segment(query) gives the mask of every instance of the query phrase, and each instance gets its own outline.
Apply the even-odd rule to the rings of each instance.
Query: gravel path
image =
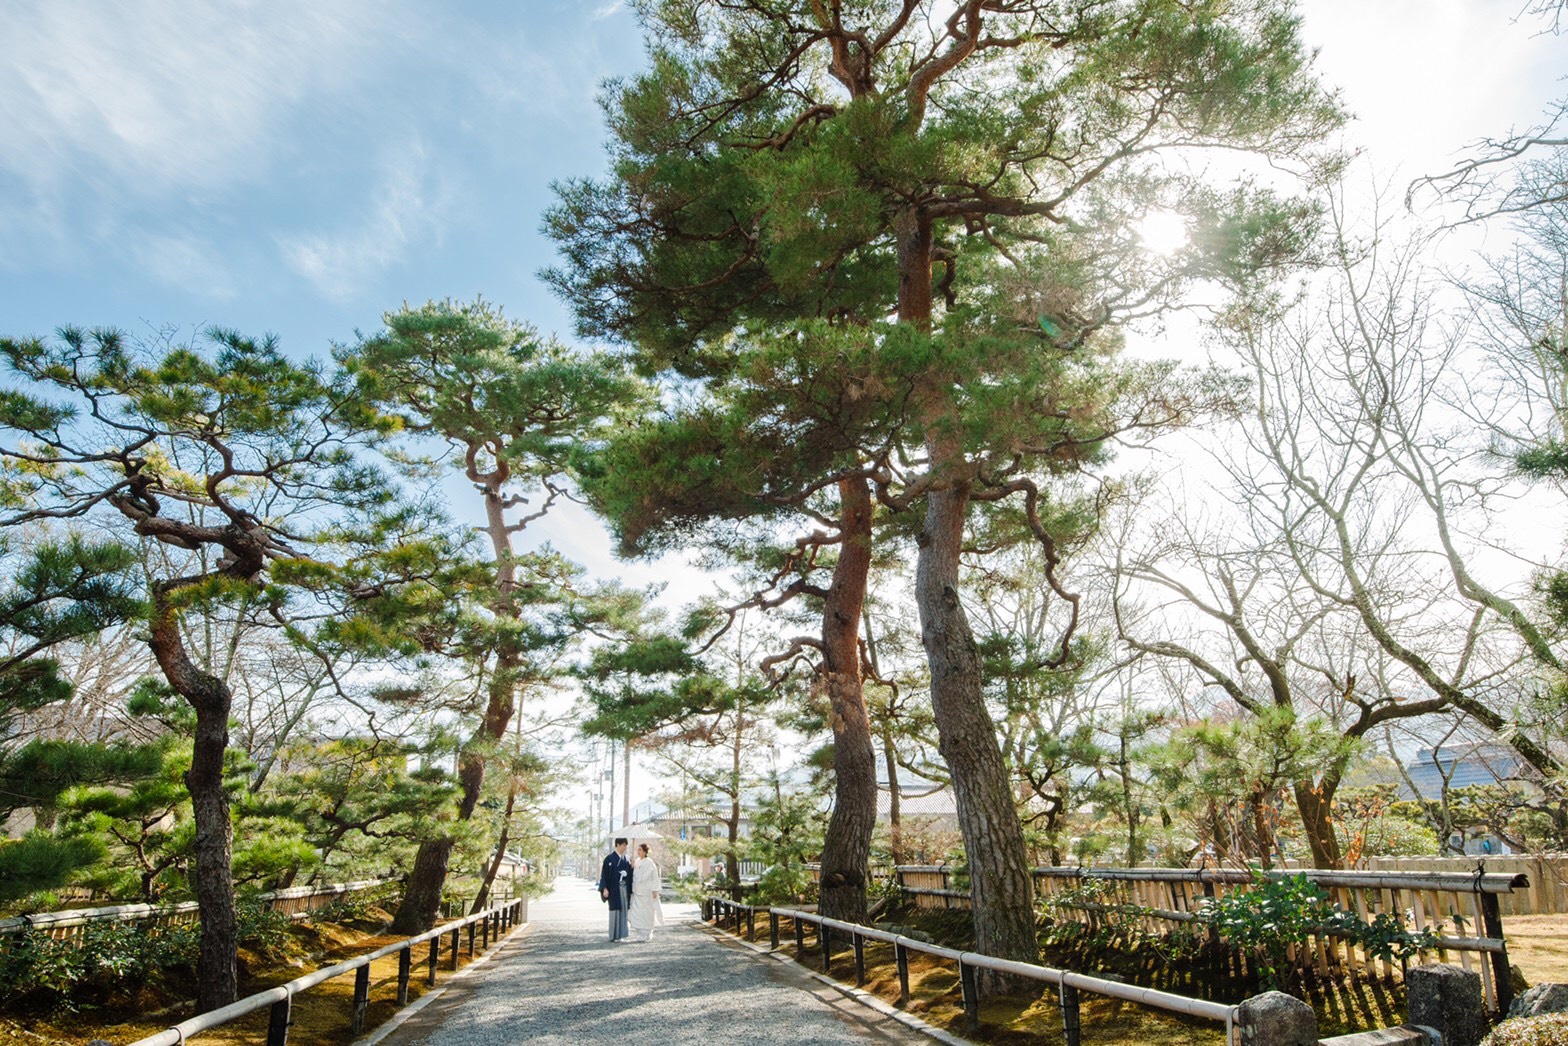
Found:
[[[659,1046],[669,1042],[770,1044],[927,1043],[931,1041],[823,985],[799,969],[716,938],[695,924],[698,914],[695,905],[665,905],[667,923],[649,943],[610,943],[607,939],[605,910],[589,881],[562,878],[551,895],[530,903],[530,923],[487,963],[459,981],[385,1040],[385,1046],[493,1046],[512,1043],[570,1044],[619,1043],[628,1046]]]

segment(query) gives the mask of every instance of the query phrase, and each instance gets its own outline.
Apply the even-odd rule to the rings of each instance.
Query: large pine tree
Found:
[[[982,685],[981,662],[960,599],[960,556],[973,500],[1018,498],[1023,523],[1056,559],[1040,477],[1095,461],[1118,429],[1180,422],[1195,402],[1165,369],[1113,367],[1114,321],[1158,309],[1191,280],[1277,264],[1299,247],[1304,211],[1244,186],[1218,191],[1199,157],[1215,148],[1265,152],[1280,160],[1316,148],[1340,116],[1311,75],[1290,5],[1280,0],[1193,3],[1174,0],[850,0],[646,0],[636,6],[649,36],[650,70],[607,91],[613,170],[606,180],[567,183],[547,221],[567,260],[549,276],[577,311],[583,332],[628,343],[649,368],[672,367],[689,376],[723,374],[738,331],[817,320],[873,332],[884,379],[873,392],[897,404],[916,436],[874,476],[880,497],[893,509],[920,511],[916,589],[942,752],[950,768],[970,865],[978,948],[1007,958],[1035,957],[1032,888],[1023,841]],[[1190,247],[1166,258],[1139,248],[1138,218],[1165,207],[1195,215]]]

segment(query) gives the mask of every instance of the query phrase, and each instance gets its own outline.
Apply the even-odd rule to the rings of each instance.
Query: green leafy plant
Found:
[[[1199,916],[1215,928],[1221,937],[1236,947],[1249,950],[1262,957],[1261,976],[1267,987],[1282,988],[1290,978],[1290,954],[1292,947],[1305,945],[1311,936],[1328,933],[1348,938],[1372,956],[1396,960],[1435,946],[1438,934],[1432,928],[1410,931],[1398,915],[1384,911],[1369,921],[1331,902],[1328,894],[1304,874],[1276,877],[1254,870],[1254,883],[1246,890],[1234,890],[1218,898],[1205,900]]]

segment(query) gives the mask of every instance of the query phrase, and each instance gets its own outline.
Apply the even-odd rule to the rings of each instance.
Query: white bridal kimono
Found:
[[[651,939],[653,928],[665,926],[662,909],[658,895],[662,889],[661,873],[658,864],[650,857],[644,857],[634,864],[630,905],[627,915],[631,941],[646,941]]]

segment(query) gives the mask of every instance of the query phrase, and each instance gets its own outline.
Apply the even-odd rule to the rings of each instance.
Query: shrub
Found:
[[[1389,959],[1401,959],[1436,944],[1437,933],[1431,928],[1418,932],[1407,930],[1399,916],[1382,912],[1369,922],[1331,902],[1327,893],[1302,874],[1278,878],[1255,871],[1253,885],[1245,891],[1234,890],[1219,898],[1206,900],[1200,914],[1224,938],[1236,947],[1252,950],[1263,957],[1261,977],[1267,987],[1282,987],[1288,980],[1290,947],[1305,945],[1310,937],[1328,930],[1362,945],[1369,955]]]
[[[292,921],[288,915],[274,909],[265,902],[241,899],[236,903],[237,945],[263,956],[276,956],[285,953]]]
[[[1482,1041],[1481,1046],[1568,1046],[1568,1013],[1555,1013],[1538,1016],[1518,1018],[1505,1021],[1496,1028]]]

